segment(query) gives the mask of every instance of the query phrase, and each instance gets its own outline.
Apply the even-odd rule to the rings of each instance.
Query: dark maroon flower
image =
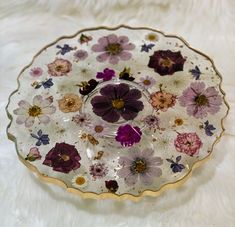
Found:
[[[134,119],[143,108],[144,107],[142,101],[138,100],[142,96],[140,91],[136,89],[130,89],[127,84],[122,83],[117,85],[115,84],[111,84],[107,85],[100,90],[100,95],[94,97],[91,101],[93,108],[93,112],[104,120],[108,122],[117,122],[120,118],[120,116],[126,120],[130,120]]]
[[[155,72],[159,73],[162,76],[167,75],[171,75],[178,71],[183,71],[184,62],[186,61],[181,54],[181,51],[173,52],[169,50],[158,50],[160,51],[155,51],[154,53],[150,58],[148,65],[148,67],[153,68]]]
[[[107,68],[106,68],[102,71],[104,72],[98,72],[96,76],[96,78],[101,79],[103,79],[103,81],[107,81],[113,79],[111,78],[115,77],[115,71],[111,69]]]
[[[118,189],[119,188],[118,184],[116,180],[108,180],[110,181],[105,181],[105,185],[108,190],[113,193],[115,193]]]
[[[79,90],[80,94],[84,95],[88,95],[89,93],[95,89],[99,82],[95,81],[97,80],[92,79],[87,82],[85,81],[86,82],[81,82],[81,84],[77,85],[81,88]]]
[[[122,146],[131,146],[135,143],[138,143],[140,141],[142,133],[140,130],[140,128],[136,126],[137,127],[132,127],[131,125],[127,124],[123,126],[118,127],[117,136],[115,137],[116,141],[120,142]]]
[[[68,173],[72,170],[75,170],[79,168],[80,167],[80,163],[78,162],[82,159],[81,158],[75,146],[65,143],[56,143],[55,147],[52,148],[47,154],[43,163],[43,164],[54,168],[52,169],[55,171],[66,173]]]

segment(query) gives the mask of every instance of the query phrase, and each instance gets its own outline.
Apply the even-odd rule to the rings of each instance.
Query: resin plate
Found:
[[[120,26],[116,28],[107,28],[103,27],[83,30],[72,36],[63,37],[42,49],[28,66],[24,68],[19,77],[19,88],[11,95],[7,109],[11,122],[8,128],[8,135],[15,143],[20,160],[43,179],[66,187],[70,191],[91,198],[127,198],[134,199],[144,195],[157,195],[163,189],[171,185],[176,185],[184,180],[196,165],[207,158],[211,154],[214,144],[221,137],[223,130],[222,119],[227,115],[228,107],[224,99],[224,94],[220,87],[221,83],[221,77],[215,68],[211,59],[204,54],[190,47],[184,40],[172,35],[166,35],[159,31],[146,28],[132,28],[125,26]]]

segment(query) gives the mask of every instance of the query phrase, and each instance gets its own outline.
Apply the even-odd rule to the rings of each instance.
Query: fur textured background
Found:
[[[0,121],[0,227],[39,227],[110,226],[121,227],[128,226],[161,227],[216,226],[231,227],[235,226],[235,114],[235,0],[116,0],[102,0],[96,1],[78,0],[0,0],[0,104],[1,108]],[[157,198],[145,198],[138,203],[128,202],[82,200],[77,196],[72,195],[55,186],[40,183],[17,159],[14,144],[6,139],[5,130],[9,121],[6,116],[4,109],[7,103],[7,97],[16,87],[16,78],[21,69],[30,62],[34,54],[44,46],[58,37],[64,35],[72,34],[83,28],[101,25],[113,26],[124,24],[136,26],[147,26],[159,29],[168,33],[179,34],[183,37],[194,47],[206,53],[213,58],[218,69],[224,77],[223,87],[227,94],[227,100],[230,104],[231,109],[225,124],[227,130],[224,136],[214,150],[211,160],[198,169],[194,171],[193,176],[182,186],[175,190],[169,190]]]

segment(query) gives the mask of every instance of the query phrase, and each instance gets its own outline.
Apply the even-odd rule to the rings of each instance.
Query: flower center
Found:
[[[101,133],[102,132],[104,128],[102,127],[104,126],[98,125],[96,126],[95,126],[94,130],[96,131],[94,132]]]
[[[115,55],[119,54],[122,50],[122,48],[120,44],[118,43],[110,43],[112,44],[108,44],[106,48],[106,51],[110,53],[111,55]]]
[[[84,177],[77,177],[75,182],[76,182],[77,185],[83,185],[85,182],[86,181]]]
[[[57,65],[55,68],[56,71],[59,72],[63,69],[63,66],[61,65]]]
[[[206,96],[204,95],[200,95],[196,97],[195,100],[196,104],[199,106],[203,106],[207,104],[208,102],[208,100]]]
[[[71,159],[70,158],[68,155],[63,154],[62,156],[61,154],[61,159],[62,157],[63,161],[67,161]]]
[[[146,162],[143,160],[137,159],[139,160],[134,161],[134,163],[133,170],[137,173],[142,173],[147,169]]]
[[[121,99],[116,99],[112,101],[112,106],[116,109],[122,109],[124,106],[124,101]]]
[[[147,79],[143,81],[143,84],[146,85],[150,85],[151,83],[151,81]]]
[[[168,68],[172,67],[172,66],[174,63],[171,59],[167,57],[168,58],[161,58],[160,61],[160,65],[164,66],[162,67],[167,67]]]
[[[74,106],[75,102],[75,99],[71,98],[67,98],[65,99],[66,103],[65,105],[68,107],[70,107]]]
[[[176,119],[175,119],[174,123],[176,124],[174,125],[180,126],[184,124],[182,123],[184,123],[182,119],[178,118]]]
[[[35,117],[41,114],[42,112],[41,108],[39,106],[33,105],[35,106],[30,107],[28,111],[29,116]]]
[[[156,40],[156,36],[153,34],[149,34],[148,37],[149,40],[152,41]]]

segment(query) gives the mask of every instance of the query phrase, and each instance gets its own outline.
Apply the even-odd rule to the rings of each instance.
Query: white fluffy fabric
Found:
[[[0,219],[0,227],[45,227],[110,226],[114,227],[137,226],[152,227],[156,226],[185,227],[221,226],[226,227],[235,227],[235,93],[235,0],[117,0],[101,0],[97,1],[77,0],[0,0],[0,104],[1,108],[0,119]],[[192,177],[181,187],[167,191],[156,198],[148,197],[137,203],[128,201],[120,202],[109,200],[100,201],[90,200],[83,200],[77,196],[68,193],[56,186],[43,184],[36,179],[18,160],[13,142],[7,140],[5,129],[9,121],[4,110],[9,94],[17,87],[16,78],[21,69],[30,62],[34,54],[41,48],[58,37],[64,35],[72,34],[83,28],[103,25],[114,26],[125,24],[135,26],[147,26],[182,36],[194,47],[210,55],[224,78],[223,87],[227,94],[227,99],[231,108],[230,112],[225,123],[226,133],[217,145],[211,158],[207,163],[194,171]]]

